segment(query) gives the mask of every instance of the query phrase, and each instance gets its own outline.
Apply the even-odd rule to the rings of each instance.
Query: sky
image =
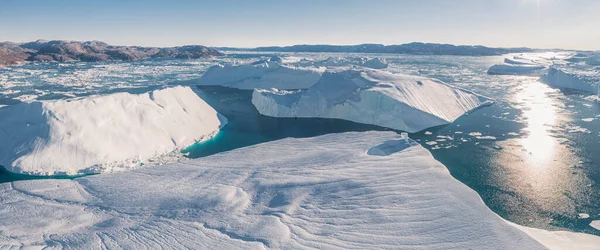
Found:
[[[0,41],[26,42],[39,39],[56,40],[98,40],[117,45],[168,46],[195,44],[214,46],[247,47],[304,44],[358,44],[365,43],[398,44],[413,42],[425,42],[504,47],[558,48],[567,49],[600,50],[600,0],[252,0],[155,1],[128,0],[65,0],[61,1],[37,0],[0,0]]]

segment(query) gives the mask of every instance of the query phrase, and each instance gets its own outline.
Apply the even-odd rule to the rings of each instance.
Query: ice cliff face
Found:
[[[226,124],[226,120],[200,98],[188,87],[174,87],[137,95],[120,93],[103,96],[93,96],[74,100],[42,101],[19,104],[0,108],[0,164],[12,172],[36,175],[69,174],[104,172],[135,167],[141,164],[151,165],[161,163],[166,155],[176,158],[179,154],[176,150],[210,137]]]
[[[308,88],[318,81],[324,69],[309,67],[298,67],[283,64],[281,58],[277,57],[267,58],[253,63],[233,66],[231,65],[217,65],[210,68],[199,80],[197,84],[202,85],[219,85],[232,88],[243,89],[268,88],[289,89],[303,89]]]
[[[551,67],[546,74],[541,77],[539,80],[553,87],[570,89],[583,91],[600,96],[600,77],[596,76],[595,78],[587,78],[574,72],[568,73],[560,69],[554,68],[556,67]]]
[[[426,149],[409,140],[403,140],[390,131],[334,134],[302,139],[284,139],[221,153],[207,157],[159,167],[151,167],[107,175],[88,176],[72,180],[37,180],[0,184],[0,246],[11,248],[46,247],[88,249],[151,249],[164,247],[175,249],[361,249],[542,249],[546,247],[572,249],[597,249],[600,237],[568,232],[555,232],[519,227],[505,221],[486,207],[476,192],[453,178],[445,167],[434,159]]]
[[[307,90],[301,91],[261,90],[254,90],[252,102],[261,114],[276,117],[318,117],[343,119],[361,123],[372,124],[409,132],[416,132],[431,127],[450,123],[465,113],[486,103],[486,99],[473,93],[452,87],[438,80],[423,77],[393,74],[384,71],[356,67],[326,71],[316,84]]]

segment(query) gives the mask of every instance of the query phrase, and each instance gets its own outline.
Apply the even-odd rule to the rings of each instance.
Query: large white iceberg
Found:
[[[318,81],[324,69],[309,67],[302,67],[284,64],[278,56],[248,64],[236,65],[217,65],[210,68],[207,71],[197,82],[198,85],[218,85],[233,88],[251,90],[257,88],[299,89],[303,89],[308,88]]]
[[[495,75],[528,75],[541,74],[541,71],[547,67],[540,65],[518,64],[496,64],[488,69],[488,74]]]
[[[567,59],[562,63],[558,63],[551,66],[547,73],[540,78],[541,81],[553,87],[579,90],[600,96],[600,67],[598,67],[600,59],[600,53],[594,52],[588,52],[586,53],[578,53]]]
[[[273,89],[269,90],[255,90],[251,101],[261,114],[276,117],[318,117],[343,119],[361,123],[376,125],[409,132],[416,132],[431,127],[451,123],[466,112],[488,103],[486,98],[477,95],[473,93],[450,86],[438,80],[424,77],[394,74],[378,70],[355,67],[327,71],[317,83],[307,90],[289,91]]]
[[[594,94],[600,96],[600,77],[592,78],[585,78],[585,76],[579,75],[575,73],[567,73],[562,69],[558,69],[554,67],[551,67],[546,74],[541,77],[540,80],[545,83],[553,87],[571,89],[583,91]]]
[[[529,59],[527,58],[515,56],[505,58],[503,64],[497,64],[492,66],[488,69],[487,73],[493,75],[538,75],[542,74],[542,71],[548,67],[545,64],[550,62]]]
[[[94,96],[71,100],[39,101],[14,105],[0,108],[0,164],[10,171],[35,175],[54,175],[105,172],[147,164],[158,164],[176,150],[213,136],[226,124],[226,119],[201,99],[188,87],[174,87],[141,94],[118,93],[102,96]]]
[[[505,221],[484,205],[477,193],[453,178],[445,167],[435,160],[427,150],[411,141],[401,139],[391,132],[332,134],[313,138],[280,140],[239,149],[207,157],[160,167],[150,167],[107,175],[98,175],[69,180],[49,180],[23,181],[0,184],[0,246],[7,248],[43,247],[85,249],[307,249],[386,249],[542,249],[546,247],[558,249],[596,249],[600,242],[599,237],[579,233],[555,232],[521,227]]]

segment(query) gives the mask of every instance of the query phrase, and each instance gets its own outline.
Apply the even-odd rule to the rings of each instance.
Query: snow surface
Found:
[[[325,69],[310,67],[301,67],[283,64],[283,60],[278,57],[273,57],[264,60],[260,60],[249,64],[235,65],[217,65],[212,67],[198,80],[197,84],[202,85],[219,85],[232,88],[243,89],[267,88],[290,89],[304,89],[308,88],[317,82]]]
[[[398,249],[538,249],[550,248],[592,249],[600,244],[600,237],[568,232],[552,232],[518,226],[503,220],[484,205],[477,193],[453,178],[445,167],[435,160],[429,152],[412,141],[405,141],[392,132],[354,132],[299,139],[289,138],[225,152],[207,157],[160,167],[151,167],[105,175],[88,176],[72,180],[35,180],[0,184],[0,245],[7,247],[40,247],[87,249],[115,248],[134,249],[179,248],[208,249],[295,249],[299,248],[340,249],[358,248],[367,249],[393,248]]]
[[[89,173],[108,172],[138,166],[142,163],[148,165],[164,163],[170,157],[181,156],[177,150],[213,136],[226,124],[226,120],[200,98],[188,87],[174,87],[137,95],[126,93],[120,93],[76,99],[52,101],[39,101],[8,106],[0,109],[0,164],[11,172],[35,175],[67,175]]]
[[[427,128],[450,123],[465,113],[482,105],[487,104],[486,99],[470,92],[455,88],[435,79],[416,76],[394,74],[383,71],[358,67],[340,68],[326,71],[318,82],[308,90],[298,91],[289,91],[273,89],[269,90],[254,90],[252,102],[261,114],[276,117],[318,117],[343,119],[361,123],[372,124],[409,132],[416,132]]]

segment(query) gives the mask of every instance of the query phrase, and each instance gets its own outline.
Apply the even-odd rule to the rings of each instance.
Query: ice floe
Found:
[[[101,96],[90,96],[85,98],[51,101],[38,101],[13,105],[0,109],[0,165],[13,172],[35,175],[57,175],[105,172],[134,167],[143,164],[149,165],[162,163],[169,158],[181,155],[177,150],[215,135],[227,121],[188,87],[173,87],[142,94],[118,93]]]
[[[318,117],[343,119],[361,123],[376,125],[409,132],[416,132],[427,128],[450,123],[467,112],[481,106],[491,103],[488,99],[468,91],[456,88],[446,84],[436,79],[416,76],[394,74],[384,71],[357,67],[328,70],[317,83],[307,90],[290,92],[274,89],[255,90],[251,101],[261,114],[276,117]]]
[[[105,175],[88,176],[72,180],[48,180],[24,181],[0,184],[0,222],[0,245],[7,247],[72,247],[82,249],[120,248],[131,249],[167,247],[171,248],[254,249],[298,249],[303,248],[336,249],[364,248],[437,249],[542,249],[546,248],[593,249],[600,244],[600,237],[578,233],[549,231],[523,227],[505,221],[486,207],[477,193],[453,178],[445,167],[438,162],[422,147],[403,140],[390,131],[334,134],[302,139],[289,138],[221,153],[207,157],[159,167],[151,167]]]
[[[578,216],[578,218],[583,219],[588,219],[590,217],[589,214],[583,213],[579,213]]]

